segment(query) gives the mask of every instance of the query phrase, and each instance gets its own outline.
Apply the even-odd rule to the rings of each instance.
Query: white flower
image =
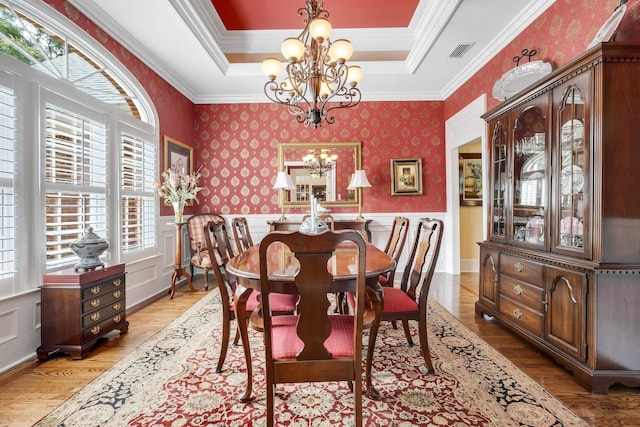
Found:
[[[201,176],[200,169],[190,175],[174,171],[173,169],[169,169],[162,173],[163,183],[156,183],[156,190],[159,197],[163,198],[165,206],[170,206],[175,202],[184,204],[189,201],[194,200],[198,203],[197,193],[204,188],[196,186]]]

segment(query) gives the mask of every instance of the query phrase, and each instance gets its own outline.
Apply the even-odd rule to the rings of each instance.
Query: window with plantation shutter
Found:
[[[107,204],[106,200],[107,162],[106,124],[96,121],[53,105],[47,105],[45,111],[46,154],[45,160],[46,214],[46,264],[48,268],[66,264],[76,256],[68,246],[71,242],[81,237],[87,227],[92,227],[96,235],[105,236],[107,229]]]
[[[155,247],[155,224],[157,201],[154,194],[156,151],[155,144],[127,133],[121,133],[121,203],[122,251],[141,250]]]
[[[158,149],[157,114],[149,96],[138,80],[103,46],[45,2],[38,0],[0,0],[0,300],[37,289],[44,274],[72,267],[78,263],[78,257],[70,250],[70,244],[82,236],[88,226],[99,236],[108,240],[110,246],[102,258],[106,262],[136,263],[157,255],[156,233],[159,203],[154,194],[154,182],[158,174]]]
[[[0,85],[0,297],[7,294],[11,290],[16,269],[15,210],[15,179],[16,119],[15,97],[12,89],[4,86]]]

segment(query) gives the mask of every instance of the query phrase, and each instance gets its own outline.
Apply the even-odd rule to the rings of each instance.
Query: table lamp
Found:
[[[362,188],[366,188],[371,187],[364,170],[356,170],[349,184],[348,190],[357,189],[358,193],[358,215],[355,219],[361,221],[365,219],[362,215]]]
[[[276,181],[273,187],[275,189],[282,190],[281,195],[280,201],[282,210],[282,214],[278,221],[286,221],[285,213],[284,215],[285,210],[284,205],[285,197],[284,190],[294,190],[295,188],[290,176],[284,171],[280,171],[277,175]]]

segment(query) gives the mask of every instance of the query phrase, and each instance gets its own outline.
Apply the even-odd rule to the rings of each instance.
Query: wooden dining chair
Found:
[[[404,332],[409,345],[414,346],[409,327],[409,320],[418,321],[418,337],[422,354],[430,374],[434,372],[428,345],[427,324],[427,299],[442,241],[443,223],[437,219],[421,218],[418,223],[412,249],[404,270],[402,279],[399,286],[383,286],[383,310],[381,316],[381,321],[400,321],[403,325]],[[352,293],[347,293],[347,299],[350,307],[355,307],[355,299]]]
[[[222,222],[226,221],[222,216],[214,213],[201,213],[190,216],[187,220],[187,228],[189,241],[190,257],[190,268],[192,278],[194,274],[194,268],[199,268],[203,270],[206,291],[209,287],[209,275],[212,265],[205,239],[204,227],[209,221]]]
[[[228,348],[230,337],[231,321],[236,319],[237,331],[233,344],[236,346],[241,336],[248,371],[251,371],[251,360],[247,329],[247,325],[252,313],[258,309],[260,304],[257,292],[252,292],[241,311],[245,311],[244,322],[238,321],[234,304],[234,299],[237,282],[235,276],[226,273],[226,264],[235,255],[231,245],[225,222],[221,221],[210,221],[204,225],[203,233],[210,259],[216,259],[218,262],[213,262],[211,268],[214,272],[222,303],[222,312],[223,316],[221,349],[217,365],[216,372],[221,373]],[[274,312],[278,314],[290,314],[295,312],[297,299],[294,295],[274,295],[273,300]]]
[[[297,232],[271,232],[260,243],[260,273],[266,360],[267,400],[267,426],[273,426],[275,421],[274,405],[276,384],[285,383],[348,381],[353,394],[355,425],[360,427],[362,423],[362,377],[361,373],[363,316],[364,312],[366,249],[364,240],[358,232],[349,230],[338,232],[327,231],[313,235]],[[284,242],[299,262],[299,271],[294,281],[286,282],[269,279],[267,249],[274,242]],[[353,281],[336,281],[326,267],[338,245],[346,241],[353,241],[358,249],[355,276]],[[336,286],[341,290],[351,289],[355,294],[355,306],[354,315],[329,313],[330,302],[329,294],[337,290]],[[273,316],[275,292],[284,292],[299,296],[298,315]]]
[[[232,219],[232,226],[235,244],[237,253],[243,252],[245,251],[254,244],[251,235],[247,220],[245,217],[236,217]]]
[[[397,216],[394,220],[384,251],[396,262],[396,268],[394,268],[385,274],[379,277],[379,281],[382,286],[393,286],[396,269],[403,251],[409,228],[409,219],[405,217]]]

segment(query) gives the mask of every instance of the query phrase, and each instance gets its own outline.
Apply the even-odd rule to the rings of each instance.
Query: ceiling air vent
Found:
[[[449,55],[450,58],[460,58],[464,56],[475,44],[475,42],[463,42],[465,43],[461,43],[453,49],[453,50]]]

